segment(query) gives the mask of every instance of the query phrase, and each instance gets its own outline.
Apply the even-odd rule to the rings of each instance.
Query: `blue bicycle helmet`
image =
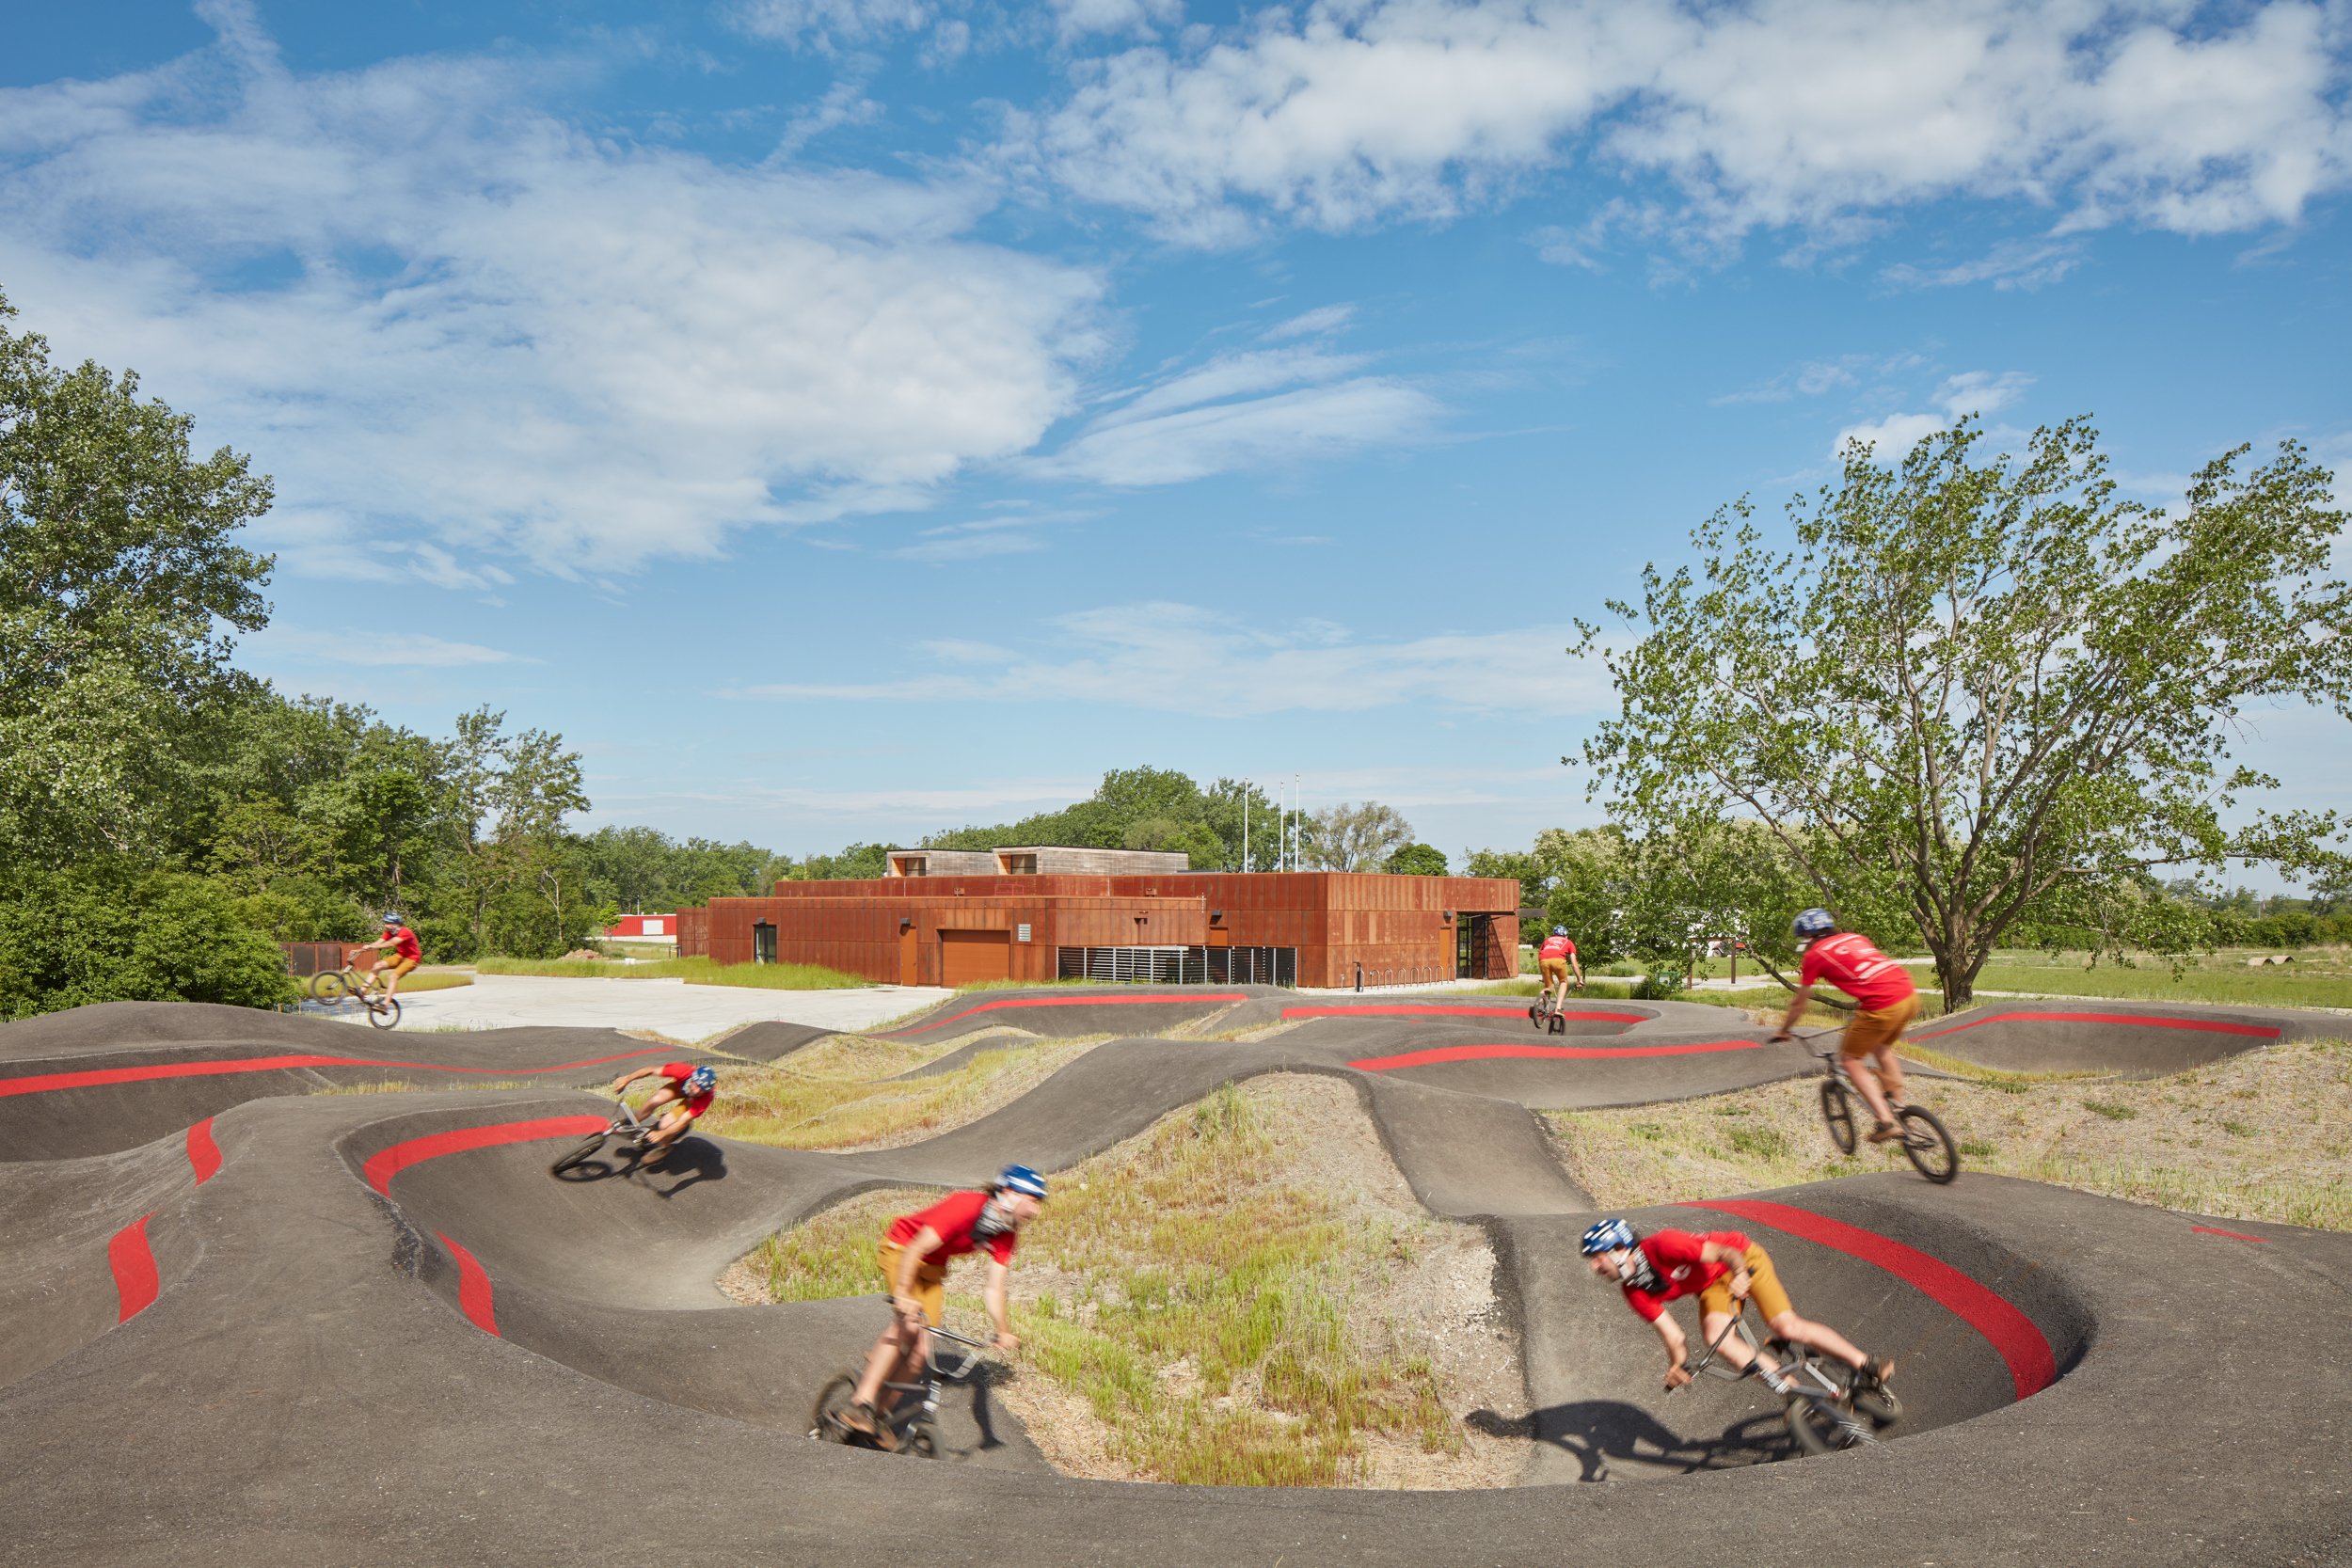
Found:
[[[1550,929],[1550,935],[1557,936],[1568,936],[1567,928],[1564,926],[1555,925]]]
[[[1583,1234],[1581,1244],[1582,1255],[1591,1257],[1613,1250],[1637,1247],[1639,1238],[1629,1224],[1621,1218],[1610,1218],[1593,1225]]]
[[[1000,1172],[995,1183],[999,1190],[1028,1196],[1041,1201],[1047,1197],[1046,1180],[1036,1170],[1024,1164],[1009,1164]]]
[[[1796,941],[1802,944],[1831,933],[1836,928],[1835,918],[1827,910],[1817,907],[1805,910],[1797,915],[1792,924],[1792,933]]]
[[[701,1065],[694,1068],[685,1081],[685,1091],[691,1095],[699,1095],[715,1091],[716,1072],[707,1065]]]
[[[387,927],[394,927],[403,924],[402,916],[396,911],[388,911],[382,915],[380,924]]]

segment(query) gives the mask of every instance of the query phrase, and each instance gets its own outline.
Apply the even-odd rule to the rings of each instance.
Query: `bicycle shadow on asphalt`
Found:
[[[715,1143],[691,1135],[679,1139],[660,1164],[648,1164],[635,1156],[626,1146],[593,1157],[556,1175],[557,1180],[583,1184],[617,1179],[639,1180],[665,1202],[700,1182],[724,1180],[728,1171],[723,1148]]]
[[[1529,1416],[1511,1418],[1483,1408],[1465,1417],[1466,1423],[1489,1435],[1519,1438],[1554,1447],[1577,1458],[1585,1482],[1610,1480],[1612,1459],[1640,1470],[1684,1473],[1747,1466],[1794,1456],[1793,1447],[1778,1414],[1757,1413],[1735,1422],[1715,1438],[1691,1438],[1670,1430],[1641,1407],[1620,1401],[1584,1401],[1543,1408]]]

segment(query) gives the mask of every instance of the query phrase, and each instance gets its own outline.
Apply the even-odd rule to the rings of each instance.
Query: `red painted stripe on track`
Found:
[[[363,1180],[378,1194],[388,1196],[390,1182],[403,1169],[442,1156],[519,1142],[581,1135],[605,1129],[609,1122],[602,1117],[576,1115],[474,1127],[430,1134],[395,1144],[371,1157],[362,1167]]]
[[[493,1307],[493,1291],[487,1274],[469,1251],[443,1233],[436,1231],[437,1236],[456,1262],[459,1270],[459,1306],[464,1314],[479,1328],[494,1337],[500,1337]]]
[[[975,1015],[999,1009],[1080,1006],[1168,1004],[1197,1001],[1216,1002],[1238,1002],[1248,1000],[1246,993],[1188,992],[1184,993],[1106,996],[1095,995],[1046,998],[1013,998],[994,1000],[975,1006],[930,1024],[889,1032],[893,1037],[925,1033]]]
[[[1354,1060],[1347,1065],[1364,1070],[1388,1070],[1400,1068],[1484,1059],[1607,1059],[1665,1056],[1760,1049],[1764,1042],[1752,1040],[1723,1040],[1705,1042],[1609,1047],[1563,1047],[1511,1043],[1451,1046]]]
[[[189,1127],[186,1135],[186,1150],[196,1184],[200,1185],[217,1172],[222,1164],[222,1157],[211,1132],[212,1118],[208,1117]]]
[[[1989,1342],[2009,1367],[2019,1400],[2040,1391],[2056,1379],[2055,1355],[2044,1335],[2022,1310],[1994,1291],[1941,1259],[1878,1233],[1801,1209],[1769,1201],[1725,1199],[1682,1205],[1725,1212],[1841,1251],[1895,1275],[1966,1322]]]
[[[159,1291],[159,1275],[145,1230],[151,1213],[119,1230],[108,1243],[108,1258],[119,1294],[119,1323],[128,1321],[154,1302]]]
[[[677,1047],[650,1047],[644,1050],[542,1067],[470,1067],[310,1053],[153,1064],[140,1067],[76,1070],[0,1080],[0,1097],[139,1082],[322,1067],[367,1067],[429,1071],[511,1075],[561,1071],[676,1052]]]
[[[2191,1227],[2193,1232],[2218,1236],[2256,1244],[2268,1244],[2268,1239],[2241,1233],[2215,1227],[2194,1224]]]
[[[1910,1038],[1922,1041],[1988,1024],[2010,1022],[2089,1022],[2209,1032],[2276,1040],[2282,1033],[2275,1027],[2242,1024],[2223,1021],[2161,1017],[2153,1015],[2022,1010],[2004,1012],[1943,1028],[1910,1034]]]
[[[1423,1006],[1397,1004],[1352,1006],[1322,1006],[1284,1007],[1280,1014],[1281,1018],[1408,1016],[1465,1016],[1490,1019],[1524,1014],[1525,1009],[1509,1006],[1479,1006],[1446,1005]],[[1566,1019],[1637,1023],[1648,1022],[1656,1015],[1645,1013],[1594,1011],[1575,1011],[1561,1015]]]

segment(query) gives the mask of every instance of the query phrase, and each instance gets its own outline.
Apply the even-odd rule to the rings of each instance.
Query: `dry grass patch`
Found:
[[[2352,1044],[2335,1041],[2279,1045],[2153,1081],[2004,1078],[2004,1082],[1917,1080],[1915,1097],[1937,1111],[1961,1143],[1964,1168],[2029,1179],[2193,1212],[2332,1229],[2352,1229]],[[1630,1110],[1556,1113],[1571,1172],[1604,1208],[1695,1199],[1902,1165],[1900,1153],[1868,1148],[1843,1159],[1830,1146],[1819,1114],[1818,1080],[1806,1078],[1724,1096]]]
[[[899,1082],[885,1081],[939,1058],[961,1042],[918,1046],[847,1036],[826,1039],[771,1066],[730,1067],[721,1094],[698,1129],[723,1137],[796,1148],[825,1149],[897,1147],[961,1126],[1012,1101],[1100,1041],[1093,1039],[1041,1042],[983,1052],[947,1072]]]
[[[1468,1431],[1458,1417],[1478,1404],[1517,1412],[1525,1402],[1516,1351],[1492,1295],[1493,1259],[1480,1231],[1430,1219],[1413,1201],[1345,1084],[1284,1076],[1224,1089],[1055,1181],[1055,1199],[1024,1235],[1011,1278],[1015,1326],[1024,1338],[1013,1377],[995,1391],[1057,1468],[1086,1476],[1192,1483],[1457,1487],[1510,1484],[1524,1464],[1524,1444]],[[878,1291],[873,1251],[890,1218],[936,1201],[938,1193],[896,1188],[865,1194],[764,1242],[723,1283],[738,1300],[791,1302]],[[950,1295],[951,1319],[971,1327],[983,1322],[977,1295]],[[950,1285],[976,1288],[980,1265],[963,1261]]]

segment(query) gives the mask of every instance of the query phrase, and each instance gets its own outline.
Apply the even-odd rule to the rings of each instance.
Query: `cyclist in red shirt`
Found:
[[[1580,1246],[1597,1276],[1620,1286],[1629,1307],[1656,1328],[1670,1357],[1664,1386],[1670,1390],[1692,1380],[1687,1365],[1688,1342],[1680,1326],[1665,1310],[1665,1303],[1692,1294],[1699,1296],[1702,1336],[1729,1363],[1743,1369],[1760,1355],[1769,1369],[1778,1362],[1724,1332],[1734,1314],[1734,1301],[1752,1297],[1774,1335],[1837,1358],[1853,1369],[1852,1388],[1865,1391],[1882,1387],[1894,1372],[1892,1359],[1869,1356],[1832,1328],[1798,1316],[1778,1279],[1768,1252],[1738,1231],[1690,1232],[1668,1228],[1643,1237],[1622,1218],[1605,1219],[1585,1230]]]
[[[1556,1010],[1565,1011],[1568,990],[1570,969],[1574,969],[1576,989],[1581,992],[1584,983],[1577,950],[1565,927],[1555,925],[1536,953],[1542,984],[1538,995],[1551,1000]]]
[[[1893,1110],[1901,1104],[1904,1078],[1895,1049],[1918,1008],[1916,989],[1906,968],[1884,956],[1862,934],[1840,931],[1829,911],[1816,908],[1797,915],[1792,930],[1801,949],[1800,983],[1774,1040],[1788,1038],[1811,997],[1813,987],[1823,978],[1853,997],[1856,1006],[1840,1042],[1848,1071],[1877,1120],[1868,1141],[1882,1143],[1900,1136]]]
[[[617,1079],[610,1087],[616,1095],[640,1079],[657,1075],[666,1080],[637,1112],[641,1122],[658,1112],[663,1112],[645,1142],[647,1151],[642,1164],[649,1167],[660,1164],[673,1145],[715,1100],[715,1071],[708,1066],[672,1061],[658,1068],[646,1067]]]
[[[886,1449],[896,1445],[882,1401],[885,1382],[910,1383],[924,1363],[930,1349],[929,1330],[943,1322],[946,1269],[948,1259],[986,1248],[990,1260],[981,1296],[994,1325],[994,1345],[1009,1353],[1020,1344],[1009,1323],[1007,1282],[1020,1226],[1039,1213],[1047,1192],[1043,1176],[1026,1165],[1008,1165],[988,1189],[954,1193],[925,1209],[894,1218],[879,1249],[878,1261],[892,1301],[893,1317],[873,1347],[842,1423]]]
[[[399,979],[418,967],[421,958],[421,943],[415,932],[405,925],[397,911],[386,911],[382,917],[383,935],[375,942],[360,945],[354,951],[386,951],[389,955],[377,962],[373,973],[379,980],[384,996],[389,999],[395,995]]]

